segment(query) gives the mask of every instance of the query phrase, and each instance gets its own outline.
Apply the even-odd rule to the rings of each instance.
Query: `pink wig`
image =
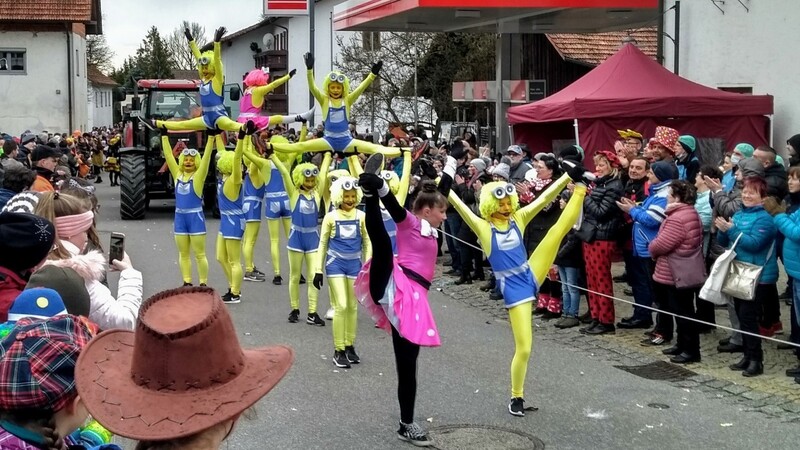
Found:
[[[247,87],[251,87],[264,86],[268,84],[269,80],[269,74],[258,68],[250,71],[246,76],[244,82]]]

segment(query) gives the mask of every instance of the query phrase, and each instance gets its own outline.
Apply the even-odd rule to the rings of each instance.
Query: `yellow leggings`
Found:
[[[178,260],[183,282],[188,283],[192,283],[192,269],[190,257],[191,250],[193,251],[197,265],[200,284],[207,284],[209,268],[205,247],[206,243],[206,234],[200,235],[175,235],[175,240],[179,255]]]
[[[242,244],[241,240],[233,239],[224,239],[222,235],[218,235],[216,243],[216,256],[218,261],[222,267],[228,281],[231,292],[235,295],[239,295],[243,278],[241,259],[241,250]]]
[[[580,214],[586,192],[586,187],[582,185],[577,185],[569,201],[559,217],[558,221],[551,227],[545,237],[536,248],[529,259],[529,264],[538,285],[542,284],[557,255],[560,244],[571,228],[576,222]],[[532,346],[532,302],[528,302],[509,308],[508,312],[515,343],[515,351],[511,366],[511,397],[523,397],[526,374]]]
[[[524,386],[532,345],[532,302],[527,302],[513,307],[508,310],[515,345],[515,352],[511,364],[511,393],[512,397],[523,397]]]
[[[283,222],[284,236],[288,239],[291,222],[291,217],[284,217],[280,219],[267,219],[269,233],[271,258],[275,276],[280,275],[280,223]]]
[[[357,303],[353,286],[355,280],[340,276],[340,277],[327,278],[329,286],[330,298],[330,303],[334,309],[334,313],[332,330],[335,350],[344,350],[346,346],[352,346],[355,339],[357,328]]]
[[[244,257],[245,267],[245,271],[250,272],[254,270],[254,250],[260,229],[261,221],[254,222],[246,222],[245,226],[245,230],[242,243],[242,252]]]
[[[160,128],[163,126],[169,130],[180,131],[195,130],[200,131],[207,130],[208,128],[205,123],[202,116],[187,120],[175,121],[170,121],[156,120],[156,127]],[[233,120],[226,116],[220,116],[215,123],[215,127],[222,130],[234,132],[241,130],[245,124],[233,121]]]
[[[273,149],[280,153],[297,153],[333,151],[334,150],[328,142],[324,139],[310,139],[312,140],[294,143],[272,143]],[[349,154],[354,154],[357,147],[359,153],[371,154],[378,153],[382,153],[388,157],[395,157],[400,156],[401,152],[400,147],[386,147],[366,141],[353,139],[342,152]]]
[[[299,283],[302,270],[303,262],[305,259],[306,267],[310,270],[313,265],[314,259],[316,256],[316,252],[304,253],[289,250],[288,255],[290,272],[289,285],[289,293],[291,309],[299,309]],[[308,314],[315,313],[317,309],[318,292],[311,282],[307,282],[308,309]]]

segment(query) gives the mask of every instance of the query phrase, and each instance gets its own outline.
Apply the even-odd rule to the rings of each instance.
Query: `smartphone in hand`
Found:
[[[123,259],[125,251],[125,236],[123,233],[113,232],[110,239],[109,262],[115,260],[121,261]]]

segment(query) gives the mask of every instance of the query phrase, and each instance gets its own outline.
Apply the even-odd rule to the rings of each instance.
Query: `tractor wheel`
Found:
[[[120,192],[121,193],[120,214],[122,220],[140,220],[144,219],[147,202],[145,156],[142,154],[133,154],[129,155],[124,155],[121,159]]]

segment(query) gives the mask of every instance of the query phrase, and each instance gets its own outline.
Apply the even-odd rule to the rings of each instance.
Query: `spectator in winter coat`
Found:
[[[732,155],[727,155],[727,153],[724,157],[723,162],[719,169],[722,173],[721,182],[723,191],[727,193],[733,189],[735,182],[735,177],[734,172],[735,166],[732,162]]]
[[[587,281],[588,289],[599,294],[589,293],[589,301],[591,324],[580,330],[586,334],[602,334],[615,332],[614,319],[614,305],[611,299],[602,295],[613,296],[613,281],[611,275],[611,258],[616,249],[619,233],[623,220],[623,215],[616,203],[622,196],[624,187],[621,178],[621,166],[615,153],[608,151],[597,151],[594,157],[597,178],[590,195],[586,196],[584,202],[584,219],[578,234],[584,243],[583,248],[585,264],[587,271]]]
[[[5,212],[0,214],[0,324],[8,320],[8,311],[14,300],[24,289],[33,270],[42,264],[50,250],[56,237],[56,233],[52,223],[41,217],[25,213],[17,213]]]
[[[653,273],[655,269],[648,247],[650,243],[656,236],[662,223],[666,217],[667,199],[670,189],[670,183],[679,176],[674,165],[663,161],[658,161],[652,164],[648,176],[650,185],[649,195],[639,207],[631,200],[624,198],[617,202],[617,206],[624,212],[628,213],[633,221],[633,247],[631,264],[626,265],[633,292],[634,299],[637,305],[652,306],[653,292],[651,282]],[[621,328],[649,328],[652,324],[652,314],[649,309],[634,307],[633,316],[624,319],[616,325]]]
[[[700,362],[700,351],[699,334],[694,322],[688,319],[695,318],[694,299],[694,288],[677,288],[669,262],[671,255],[687,257],[692,255],[702,243],[702,225],[694,206],[696,199],[696,188],[686,181],[671,182],[666,217],[656,237],[649,245],[650,254],[656,259],[656,268],[653,276],[656,299],[661,307],[678,315],[675,319],[677,323],[677,344],[663,351],[664,354],[672,356],[671,362],[682,364]],[[659,322],[655,331],[666,338],[672,336],[673,318],[665,314],[659,314]]]
[[[752,300],[734,298],[735,309],[741,330],[756,334],[773,330],[779,320],[778,295],[776,283],[778,276],[777,260],[775,248],[775,238],[777,231],[772,218],[764,207],[767,189],[765,181],[761,178],[749,177],[743,181],[742,198],[743,208],[729,220],[719,217],[715,219],[715,225],[718,229],[717,238],[721,245],[729,247],[738,239],[736,247],[736,260],[764,267]],[[744,376],[749,377],[760,375],[763,371],[763,355],[761,338],[743,335],[744,357],[737,363],[730,366],[731,370],[741,370]]]
[[[678,145],[675,147],[676,151],[675,158],[680,180],[687,180],[691,183],[693,183],[700,168],[700,163],[695,153],[696,149],[696,141],[694,137],[690,135],[682,135],[678,140]]]
[[[791,137],[787,140],[787,144],[786,148],[789,159],[789,167],[793,167],[800,166],[800,134],[796,134]]]
[[[764,175],[767,186],[767,196],[774,197],[780,202],[785,198],[788,192],[786,168],[781,164],[776,161],[777,155],[774,149],[768,146],[759,146],[753,154],[753,158],[759,161],[763,165],[765,174]]]
[[[61,153],[54,148],[44,145],[40,145],[35,148],[31,154],[31,160],[34,165],[34,169],[37,174],[36,180],[32,186],[31,190],[38,192],[50,192],[55,191],[53,181],[56,175],[55,170],[59,163],[61,158]]]
[[[694,184],[697,190],[697,199],[694,206],[700,217],[703,228],[703,240],[702,255],[708,255],[710,239],[711,239],[712,211],[710,199],[710,190],[705,182],[705,178],[718,179],[722,178],[722,172],[716,167],[709,165],[700,167],[700,171],[697,175]],[[699,290],[696,290],[695,300],[696,306],[696,315],[698,319],[711,324],[716,324],[716,319],[715,304],[699,298]],[[709,325],[697,324],[697,328],[701,333],[711,331],[716,327]],[[711,265],[706,257],[706,269],[709,270]]]
[[[526,180],[525,179],[525,173],[532,168],[531,165],[524,161],[526,155],[523,149],[518,145],[510,145],[507,150],[507,156],[511,159],[509,176],[509,180],[512,184]]]
[[[27,190],[31,187],[36,178],[36,174],[34,172],[20,164],[6,168],[4,175],[2,185],[0,189],[0,209],[2,209],[14,195]]]

